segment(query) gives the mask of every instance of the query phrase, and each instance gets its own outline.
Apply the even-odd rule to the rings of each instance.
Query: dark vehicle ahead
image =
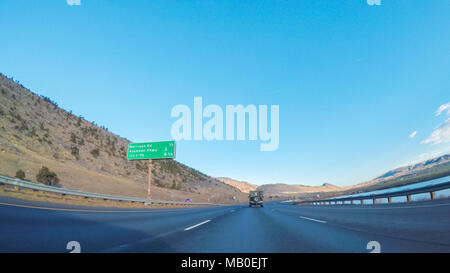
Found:
[[[263,200],[263,191],[250,191],[249,196],[249,207],[256,206],[264,207]]]

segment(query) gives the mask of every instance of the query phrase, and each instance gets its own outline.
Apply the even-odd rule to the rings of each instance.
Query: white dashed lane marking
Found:
[[[207,220],[203,222],[197,224],[184,229],[186,231],[190,230],[197,227],[207,223],[211,221],[209,220]]]
[[[326,223],[327,223],[326,221],[315,219],[307,217],[301,216],[300,217],[300,218],[308,220],[317,222],[325,224]]]

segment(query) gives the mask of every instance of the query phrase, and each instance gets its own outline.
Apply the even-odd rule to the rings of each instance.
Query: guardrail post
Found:
[[[435,192],[430,192],[430,196],[431,200],[434,200],[435,198]]]
[[[392,203],[392,198],[391,197],[387,197],[388,203]]]
[[[411,202],[411,195],[407,195],[406,198],[407,196],[407,202]]]

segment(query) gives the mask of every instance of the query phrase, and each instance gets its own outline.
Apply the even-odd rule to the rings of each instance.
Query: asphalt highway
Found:
[[[0,197],[0,252],[70,252],[72,248],[67,249],[68,242],[75,241],[79,243],[81,252],[144,252],[219,253],[223,252],[244,253],[302,253],[331,252],[346,253],[353,252],[368,253],[374,250],[382,252],[450,252],[450,199],[404,204],[314,206],[296,206],[289,203],[274,202],[266,203],[264,208],[250,208],[246,205],[196,208],[164,209],[127,209],[80,207],[51,204]],[[368,247],[368,243],[375,240],[375,248]]]

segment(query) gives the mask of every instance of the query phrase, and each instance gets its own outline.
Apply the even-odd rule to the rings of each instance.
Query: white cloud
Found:
[[[450,118],[448,118],[445,122],[436,127],[432,133],[427,139],[423,141],[423,143],[428,144],[430,143],[434,145],[442,143],[450,142]]]
[[[443,123],[435,127],[433,131],[429,137],[421,142],[423,144],[431,144],[433,148],[433,146],[437,144],[450,143],[450,118],[447,118]],[[428,151],[417,156],[405,164],[400,165],[400,167],[403,166],[415,164],[420,162],[446,154],[450,154],[450,144],[439,145],[437,150]],[[434,115],[438,116],[445,112],[448,115],[450,115],[450,103],[448,103],[440,106]],[[408,137],[413,138],[417,135],[418,131],[413,131]]]
[[[71,6],[76,5],[78,6],[81,5],[81,0],[66,0],[67,4]]]
[[[436,127],[431,134],[426,140],[422,141],[423,144],[430,144],[435,145],[437,144],[450,142],[450,118],[448,118],[445,122]],[[438,116],[441,115],[444,111],[448,115],[450,115],[450,103],[448,103],[441,105],[437,110],[434,116]]]
[[[381,5],[381,0],[366,0],[367,4],[372,6],[373,5]]]
[[[448,104],[444,104],[440,106],[436,112],[436,114],[434,115],[438,116],[443,112],[447,111],[447,114],[450,114],[450,103],[446,103]]]

